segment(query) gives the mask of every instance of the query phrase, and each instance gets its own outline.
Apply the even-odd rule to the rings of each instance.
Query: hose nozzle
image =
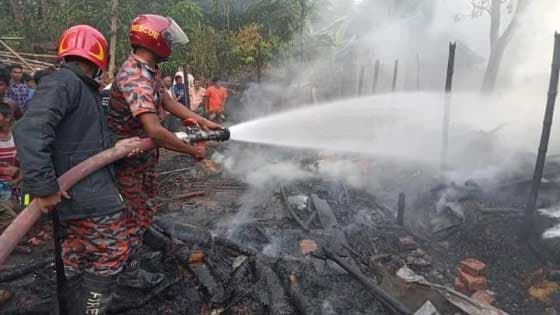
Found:
[[[189,143],[193,143],[211,141],[215,141],[222,142],[226,141],[230,139],[230,132],[227,128],[216,130],[205,131],[198,128],[187,128],[186,132],[178,132],[174,134],[183,141]]]
[[[207,132],[208,136],[208,140],[206,140],[206,141],[210,140],[222,142],[228,141],[230,138],[230,132],[228,128],[223,128],[225,129],[217,130],[212,130]]]

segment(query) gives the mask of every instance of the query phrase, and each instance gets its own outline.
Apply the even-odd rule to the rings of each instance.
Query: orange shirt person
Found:
[[[228,96],[227,89],[219,84],[218,85],[218,80],[215,78],[211,80],[211,81],[206,91],[207,102],[206,111],[208,114],[208,118],[213,121],[219,121],[223,122],[225,120],[224,109],[224,105],[226,100]]]

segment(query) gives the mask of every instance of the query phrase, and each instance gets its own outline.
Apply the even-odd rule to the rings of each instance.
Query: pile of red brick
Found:
[[[458,274],[454,282],[454,288],[460,292],[482,302],[490,304],[495,300],[492,292],[487,290],[487,280],[485,274],[486,265],[482,262],[472,257],[461,262],[457,268]]]

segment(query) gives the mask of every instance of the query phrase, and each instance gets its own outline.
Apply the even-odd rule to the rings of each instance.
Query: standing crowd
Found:
[[[192,111],[213,121],[221,123],[225,122],[225,104],[228,97],[228,93],[226,88],[218,78],[213,78],[209,80],[201,76],[197,77],[192,76],[191,67],[187,67],[188,79],[186,85],[188,88],[188,101],[185,96],[185,89],[184,76],[183,72],[179,72],[173,76],[167,75],[163,77],[164,85],[169,96],[174,100],[186,106]]]
[[[207,82],[203,77],[194,78],[188,69],[187,83],[183,85],[184,75],[162,76],[158,66],[169,58],[174,48],[188,43],[188,37],[172,18],[146,13],[135,18],[130,25],[129,38],[131,53],[122,64],[110,85],[100,84],[108,66],[108,44],[104,36],[92,26],[78,25],[68,28],[59,38],[57,52],[59,63],[56,69],[39,71],[32,77],[26,77],[21,66],[13,65],[5,71],[0,71],[0,232],[15,217],[18,208],[33,199],[41,210],[52,218],[55,243],[55,261],[57,273],[57,295],[52,307],[56,314],[106,314],[112,300],[122,298],[115,292],[154,287],[164,279],[164,274],[149,271],[143,264],[159,254],[141,252],[142,238],[158,209],[149,201],[158,195],[156,166],[159,158],[158,149],[143,153],[138,147],[140,138],[150,138],[158,147],[189,155],[198,160],[206,156],[205,146],[188,144],[180,140],[164,125],[168,116],[180,122],[194,121],[203,129],[221,129],[225,119],[224,104],[229,94],[217,78]],[[67,191],[61,190],[57,178],[78,164],[107,149],[120,146],[128,148],[132,153],[126,158],[96,171]]]

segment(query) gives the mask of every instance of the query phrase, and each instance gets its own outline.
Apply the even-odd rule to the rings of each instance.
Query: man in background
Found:
[[[172,99],[173,100],[177,100],[173,87],[173,79],[170,75],[166,75],[163,79],[163,81],[166,91]]]
[[[186,105],[185,93],[184,88],[183,81],[183,77],[180,75],[176,75],[175,78],[175,84],[173,88],[173,90],[176,96],[176,100],[180,103],[184,105]]]
[[[225,119],[224,109],[224,105],[228,95],[226,88],[219,83],[217,78],[213,78],[209,84],[205,96],[207,97],[207,101],[206,110],[208,114],[208,119],[209,119],[215,122],[223,122]]]
[[[17,120],[21,118],[23,114],[22,114],[21,110],[14,100],[6,96],[6,93],[9,85],[10,79],[9,75],[7,73],[1,72],[0,73],[0,101],[1,101],[9,105],[12,109],[13,116],[12,117]]]
[[[23,69],[21,65],[15,64],[10,67],[10,83],[6,92],[6,96],[13,100],[18,105],[22,112],[26,112],[25,103],[29,96],[30,92],[28,86],[22,81],[23,77]]]
[[[205,99],[206,92],[206,88],[202,87],[200,79],[195,79],[194,82],[194,86],[190,91],[190,101],[191,111],[192,111],[200,115],[205,115],[204,111],[205,112],[203,104]]]
[[[193,89],[194,87],[194,82],[195,80],[193,74],[192,67],[189,65],[187,65],[186,67],[188,82],[187,80],[189,90]]]
[[[16,149],[11,129],[14,121],[12,107],[0,99],[0,232],[17,216],[16,210],[18,197],[17,188],[21,180],[21,176],[16,158]]]

